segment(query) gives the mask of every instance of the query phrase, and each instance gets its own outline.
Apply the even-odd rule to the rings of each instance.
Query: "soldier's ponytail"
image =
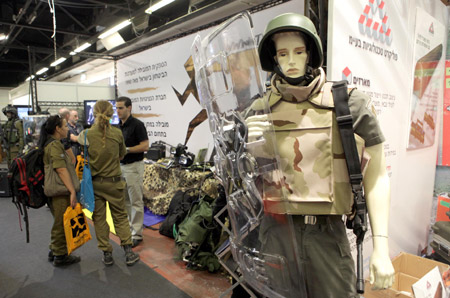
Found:
[[[106,143],[106,131],[109,126],[110,128],[110,120],[113,114],[113,108],[112,104],[105,100],[98,100],[94,106],[94,114],[95,120],[94,125],[98,125],[101,130],[103,131],[103,135],[102,139],[103,143],[103,147],[105,147]]]

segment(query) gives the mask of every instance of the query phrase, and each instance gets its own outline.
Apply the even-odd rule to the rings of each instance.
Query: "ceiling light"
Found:
[[[8,38],[8,35],[4,34],[5,33],[0,33],[0,41],[5,40]]]
[[[70,52],[70,55],[75,55],[75,54],[80,52],[91,46],[91,44],[86,42],[87,43],[85,43],[79,47],[74,50],[75,51]]]
[[[150,14],[163,7],[175,1],[176,0],[161,0],[161,1],[155,4],[150,6],[149,8],[145,10],[145,13]]]
[[[35,79],[33,78],[36,76],[32,75],[25,80],[28,81],[31,79]]]
[[[36,75],[39,75],[47,71],[48,69],[49,68],[45,67],[36,72]]]
[[[119,24],[108,30],[100,35],[99,34],[99,39],[102,39],[107,37],[123,28],[131,24],[131,21],[129,20],[127,20]]]
[[[67,58],[63,57],[60,58],[49,65],[53,67],[58,65],[65,61]]]

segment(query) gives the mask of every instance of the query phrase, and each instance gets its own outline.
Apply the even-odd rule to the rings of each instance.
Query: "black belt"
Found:
[[[297,221],[302,224],[309,225],[323,224],[327,224],[334,221],[341,220],[343,216],[339,215],[295,215],[294,217],[294,221]]]
[[[111,177],[94,176],[93,178],[92,176],[92,180],[94,181],[98,181],[103,182],[103,181],[108,182],[114,182],[121,181],[122,177],[121,176]]]

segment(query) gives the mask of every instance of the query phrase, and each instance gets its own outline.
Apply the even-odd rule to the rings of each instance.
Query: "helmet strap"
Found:
[[[308,85],[313,81],[314,77],[311,67],[307,66],[305,74],[299,77],[294,78],[288,77],[285,76],[282,71],[279,65],[276,62],[275,66],[274,71],[277,74],[290,85],[300,85],[304,86]]]

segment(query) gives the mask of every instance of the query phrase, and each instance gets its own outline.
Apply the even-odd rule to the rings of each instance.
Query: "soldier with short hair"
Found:
[[[14,106],[9,104],[2,109],[3,114],[8,118],[7,122],[2,125],[3,135],[2,137],[4,150],[6,150],[8,167],[9,167],[13,159],[23,152],[24,146],[24,138],[23,125],[22,121],[18,116],[17,110]]]
[[[254,101],[252,108],[255,115],[247,119],[249,138],[258,139],[268,127],[261,100],[267,101],[271,109],[270,118],[273,124],[280,163],[280,176],[284,183],[266,183],[264,190],[264,211],[266,215],[262,221],[259,233],[262,244],[261,251],[265,253],[283,255],[291,265],[298,259],[305,280],[292,280],[294,284],[305,283],[307,297],[357,297],[355,267],[342,215],[351,215],[353,200],[335,113],[330,83],[326,82],[325,74],[322,68],[323,58],[322,45],[313,23],[305,16],[293,13],[288,13],[276,17],[269,22],[259,45],[259,52],[262,69],[275,73],[271,80],[271,87],[265,98]],[[373,237],[373,252],[370,262],[370,279],[374,289],[385,289],[392,285],[394,272],[389,256],[388,244],[389,192],[389,180],[386,171],[383,149],[384,138],[369,99],[364,93],[354,90],[350,94],[348,103],[353,120],[353,128],[357,145],[367,153],[363,156],[368,163],[364,171],[364,185]],[[278,214],[287,214],[291,216],[295,235],[285,235]],[[295,254],[289,248],[285,237],[294,237],[296,244]],[[281,191],[287,200],[269,195]]]

